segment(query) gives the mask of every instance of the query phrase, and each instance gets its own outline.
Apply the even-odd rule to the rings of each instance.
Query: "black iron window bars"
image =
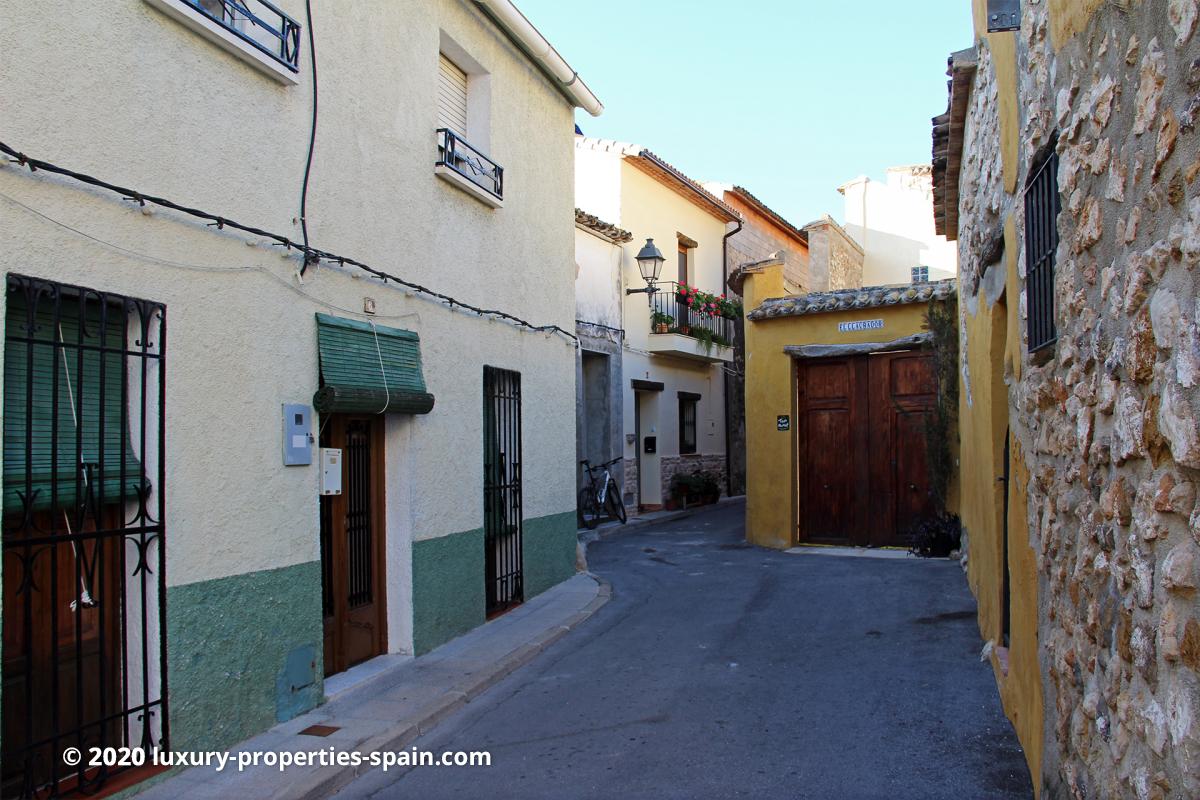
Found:
[[[1056,133],[1034,160],[1026,187],[1024,199],[1025,221],[1026,289],[1028,323],[1028,347],[1031,354],[1053,345],[1057,339],[1054,296],[1055,286],[1055,262],[1059,239],[1057,220],[1062,207],[1058,185],[1059,157],[1056,150],[1057,138]]]
[[[491,160],[480,151],[468,143],[452,130],[447,128],[441,128],[437,130],[438,144],[438,160],[435,166],[441,166],[451,170],[479,187],[499,200],[503,200],[503,168]]]
[[[121,767],[68,766],[63,757],[66,748],[125,746],[147,749],[165,746],[169,735],[166,709],[164,495],[165,307],[159,303],[9,274],[6,295],[3,404],[3,740],[3,797],[46,798],[97,792]]]
[[[523,562],[522,420],[521,376],[518,372],[484,366],[484,509],[486,610],[490,617],[524,601]]]
[[[300,24],[267,0],[184,0],[233,34],[294,72],[298,72],[300,47]]]

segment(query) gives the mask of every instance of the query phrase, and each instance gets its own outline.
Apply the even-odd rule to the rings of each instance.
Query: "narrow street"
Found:
[[[589,548],[589,568],[612,584],[614,599],[587,622],[414,744],[423,750],[488,750],[493,755],[491,768],[437,768],[368,773],[341,791],[338,798],[583,797],[1027,798],[1031,782],[1017,740],[1002,713],[990,665],[981,663],[973,602],[957,563],[790,554],[751,547],[744,542],[744,504],[734,502],[717,510],[653,527],[621,532]]]

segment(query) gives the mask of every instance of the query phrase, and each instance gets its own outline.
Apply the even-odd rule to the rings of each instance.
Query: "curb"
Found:
[[[408,720],[364,742],[354,749],[360,752],[402,750],[496,684],[533,660],[549,647],[592,616],[612,598],[612,584],[597,575],[585,573],[598,584],[597,596],[581,610],[562,623],[551,628],[496,662],[486,674],[473,675],[467,684],[444,694],[417,720]],[[323,800],[373,769],[365,762],[357,767],[348,766],[331,773],[326,768],[274,795],[281,800]]]

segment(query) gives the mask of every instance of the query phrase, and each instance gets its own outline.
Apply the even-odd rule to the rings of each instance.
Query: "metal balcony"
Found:
[[[651,298],[651,332],[648,338],[648,350],[652,353],[712,363],[729,362],[733,361],[734,320],[702,312],[679,301],[677,282],[669,281],[658,284],[659,289]]]
[[[267,0],[183,0],[239,38],[293,72],[298,72],[300,47],[300,25],[285,13]]]
[[[435,172],[492,207],[499,207],[503,200],[503,169],[449,128],[437,129],[438,145],[438,159],[435,165]]]

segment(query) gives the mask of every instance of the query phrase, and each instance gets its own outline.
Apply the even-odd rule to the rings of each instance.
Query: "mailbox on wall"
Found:
[[[654,436],[644,437],[644,452],[648,454],[652,454],[656,453],[657,437]]]

